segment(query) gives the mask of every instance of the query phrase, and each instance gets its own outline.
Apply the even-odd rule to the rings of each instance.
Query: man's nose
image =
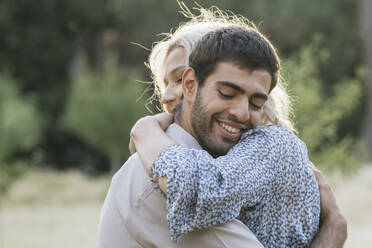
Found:
[[[241,101],[237,103],[230,109],[230,114],[235,117],[237,121],[244,123],[248,122],[250,117],[249,108],[249,102],[247,101]]]
[[[162,95],[161,102],[163,104],[168,104],[176,100],[176,95],[174,91],[175,90],[171,90],[173,89],[168,85],[168,86],[165,90],[164,94]]]

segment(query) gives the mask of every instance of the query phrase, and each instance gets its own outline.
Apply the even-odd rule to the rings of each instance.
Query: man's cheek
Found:
[[[252,113],[250,118],[251,124],[254,128],[258,126],[260,123],[261,125],[262,117],[262,110],[260,111],[256,111],[253,113]]]

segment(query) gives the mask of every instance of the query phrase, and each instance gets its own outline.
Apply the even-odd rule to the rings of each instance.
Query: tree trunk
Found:
[[[362,36],[363,48],[364,63],[367,71],[365,79],[366,105],[366,110],[364,118],[363,129],[363,137],[366,142],[368,146],[370,151],[372,152],[372,14],[372,0],[359,0],[358,3],[360,23],[360,28]]]

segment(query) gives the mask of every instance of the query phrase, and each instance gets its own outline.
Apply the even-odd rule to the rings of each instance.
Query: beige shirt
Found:
[[[197,231],[194,231],[183,236],[179,243],[175,243],[170,240],[167,224],[166,216],[167,212],[166,205],[166,199],[151,181],[143,167],[137,153],[130,157],[118,172],[114,175],[102,209],[98,233],[97,248],[168,247],[201,247],[205,248],[214,247],[235,247],[233,248],[245,247],[254,248],[262,246],[251,231],[243,223],[238,220],[234,219],[227,223]],[[167,130],[167,134],[180,145],[190,148],[201,149],[201,147],[193,137],[181,127],[176,124],[171,124]]]

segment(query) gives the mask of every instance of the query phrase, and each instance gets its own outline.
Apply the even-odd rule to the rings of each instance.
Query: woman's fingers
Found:
[[[339,212],[340,210],[337,204],[335,196],[333,191],[331,187],[325,178],[322,172],[319,170],[312,164],[314,173],[316,178],[318,182],[320,195],[321,205],[321,215],[322,219],[326,219],[330,217],[329,216],[335,212]]]
[[[131,154],[135,153],[137,149],[136,148],[135,143],[139,141],[137,140],[141,137],[145,137],[151,134],[151,132],[160,127],[163,130],[167,129],[169,125],[173,122],[173,115],[166,113],[161,113],[151,116],[146,116],[139,119],[134,125],[131,131],[130,136],[129,149]]]
[[[160,127],[164,130],[171,124],[173,123],[173,118],[174,116],[168,113],[160,113],[153,116],[152,117],[159,123]]]

